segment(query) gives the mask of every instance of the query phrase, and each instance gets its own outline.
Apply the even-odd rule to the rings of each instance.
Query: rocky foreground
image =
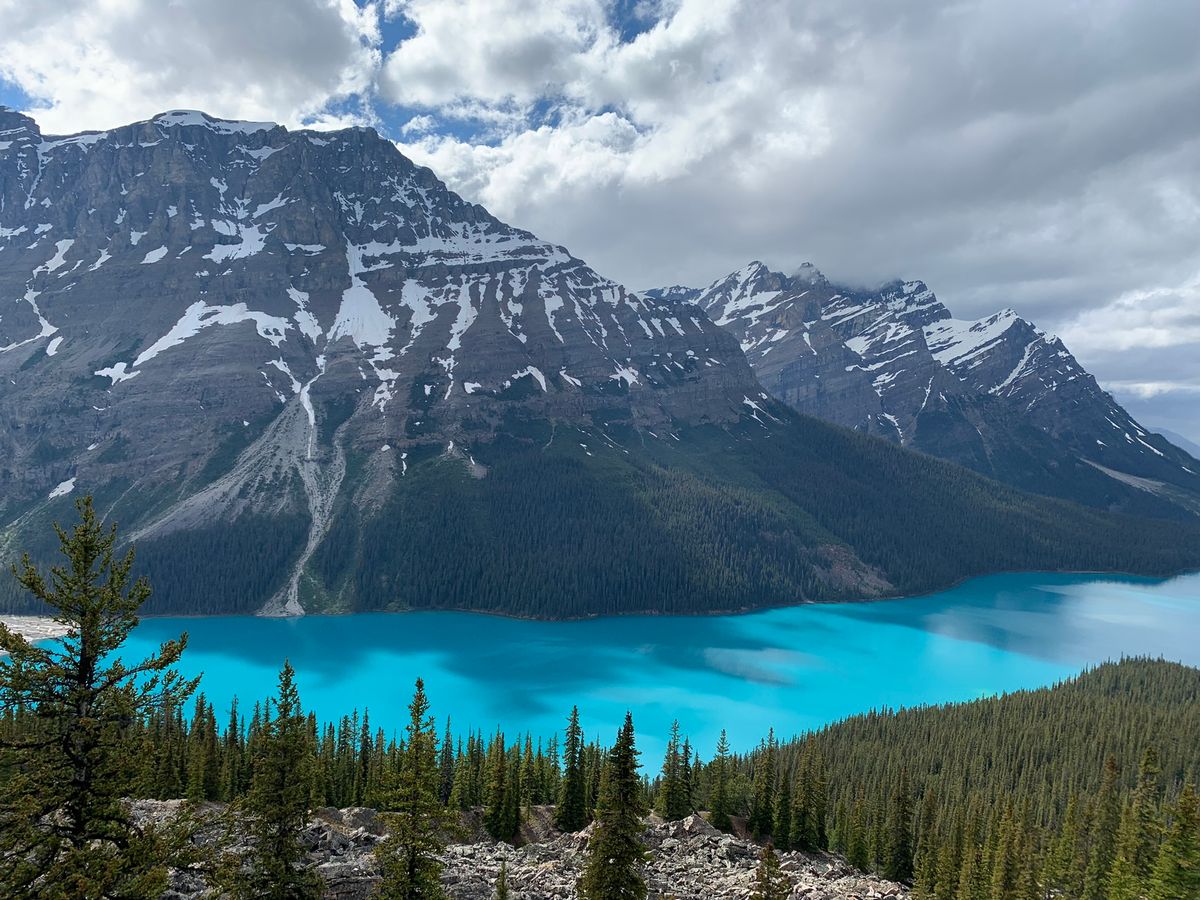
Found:
[[[550,825],[551,809],[537,808],[523,830],[520,848],[488,840],[476,822],[468,818],[465,842],[451,844],[446,850],[444,880],[449,896],[455,900],[490,900],[502,861],[506,863],[511,896],[525,900],[571,900],[577,896],[575,886],[582,869],[590,829],[579,833],[557,834]],[[700,816],[691,816],[681,821],[665,823],[655,817],[648,819],[644,838],[649,852],[646,874],[650,897],[677,900],[744,900],[750,896],[760,848],[748,840],[718,831]],[[309,863],[319,871],[326,885],[326,898],[357,900],[371,896],[379,878],[372,851],[387,833],[374,810],[362,808],[318,809],[303,836]],[[906,900],[909,892],[899,885],[857,872],[834,854],[781,853],[782,866],[793,884],[793,900]],[[193,900],[205,896],[206,887],[201,874],[175,871],[171,890],[164,896],[173,900]],[[139,801],[136,808],[147,820],[166,819],[177,811],[181,801]]]

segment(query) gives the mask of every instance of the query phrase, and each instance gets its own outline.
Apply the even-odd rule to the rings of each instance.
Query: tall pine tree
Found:
[[[70,533],[55,525],[64,561],[44,577],[26,555],[13,572],[24,589],[48,608],[53,619],[68,630],[61,641],[37,647],[0,624],[0,649],[9,655],[0,659],[0,707],[10,713],[36,711],[35,727],[0,741],[0,769],[9,773],[0,787],[0,894],[15,897],[66,896],[151,896],[165,885],[167,865],[179,861],[185,839],[183,821],[166,828],[138,828],[122,800],[132,789],[134,748],[128,737],[128,725],[146,716],[178,709],[197,684],[180,677],[174,668],[186,646],[187,634],[163,644],[157,653],[129,667],[114,656],[138,622],[138,611],[152,591],[144,578],[131,583],[133,550],[120,559],[115,555],[116,527],[104,528],[96,516],[90,496],[75,503],[80,519]]]
[[[631,713],[627,713],[624,723],[604,765],[596,810],[595,828],[588,844],[585,866],[579,885],[580,900],[645,900],[647,892],[643,871],[643,857],[645,850],[641,840],[642,824],[641,782],[637,772],[638,766]]]
[[[384,794],[387,811],[382,818],[391,833],[375,852],[382,874],[379,895],[388,900],[439,900],[445,896],[441,883],[442,864],[439,855],[445,848],[443,834],[450,824],[449,813],[440,801],[441,771],[438,763],[436,730],[422,680],[418,678],[409,708],[409,720],[397,770],[385,781]]]
[[[264,724],[256,744],[249,791],[241,807],[253,839],[248,874],[238,874],[233,889],[240,896],[273,900],[296,900],[320,896],[321,882],[315,873],[301,865],[303,852],[298,839],[307,822],[313,766],[313,749],[309,742],[306,718],[303,713],[290,662],[286,662],[279,676],[279,688],[273,711]]]

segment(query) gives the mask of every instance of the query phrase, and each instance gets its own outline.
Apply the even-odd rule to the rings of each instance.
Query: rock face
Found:
[[[522,417],[568,422],[595,431],[616,427],[667,431],[679,425],[735,422],[747,412],[742,400],[761,391],[735,342],[692,305],[636,297],[567,253],[461,199],[370,129],[295,133],[269,123],[220,121],[198,112],[176,111],[114,130],[63,137],[43,136],[32,119],[0,108],[0,465],[0,527],[70,504],[71,493],[89,489],[143,541],[252,513],[308,520],[303,558],[320,546],[336,498],[347,493],[368,506],[407,470],[412,449],[431,446],[468,460],[470,444],[491,439]],[[273,602],[279,608],[300,609],[295,579]],[[346,477],[347,457],[355,457],[352,485]]]
[[[573,900],[584,861],[589,831],[563,835],[542,828],[520,847],[484,840],[451,844],[445,852],[443,882],[452,900],[491,900],[501,864],[505,863],[511,896],[525,900]],[[677,900],[745,900],[750,894],[760,848],[747,841],[718,831],[698,815],[674,822],[648,821],[644,840],[650,855],[645,870],[649,898],[671,897]],[[373,809],[317,810],[304,835],[307,864],[315,867],[325,881],[327,898],[339,900],[367,900],[379,880],[373,852],[386,833]],[[794,900],[907,900],[908,890],[899,885],[855,871],[839,857],[829,854],[780,853],[782,868],[792,882]],[[204,895],[204,879],[197,874],[176,872],[169,900],[194,900]],[[138,801],[138,811],[148,819],[161,819],[175,814],[179,801]],[[536,822],[551,819],[549,808],[534,810]]]
[[[1031,491],[1076,500],[1096,507],[1172,517],[1200,514],[1200,464],[1188,454],[1140,425],[1096,383],[1060,341],[1008,310],[975,322],[956,320],[923,282],[896,282],[870,292],[831,283],[809,263],[788,276],[755,261],[704,289],[673,287],[645,292],[648,296],[696,302],[736,336],[761,382],[773,395],[798,410],[938,456]]]

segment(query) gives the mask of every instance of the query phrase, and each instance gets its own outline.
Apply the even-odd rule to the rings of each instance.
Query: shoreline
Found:
[[[1200,574],[1200,569],[1189,569],[1169,575],[1150,575],[1113,571],[1064,570],[998,571],[965,576],[945,586],[909,594],[897,594],[830,600],[804,600],[753,605],[721,610],[703,610],[692,612],[672,612],[650,609],[612,613],[552,617],[520,614],[496,610],[445,606],[398,609],[371,609],[355,611],[329,611],[307,612],[298,616],[286,616],[256,612],[211,613],[207,614],[176,612],[139,616],[143,619],[175,619],[235,617],[287,620],[381,614],[394,615],[452,613],[492,617],[518,621],[567,624],[612,619],[641,618],[678,618],[682,619],[749,616],[790,608],[847,604],[898,603],[926,598],[951,591],[971,582],[1002,576],[1025,575],[1041,577],[1062,576],[1083,576],[1101,579],[1127,579],[1135,582],[1162,583],[1178,578]]]
[[[797,607],[848,604],[895,603],[926,598],[951,591],[973,581],[1008,575],[1051,576],[1078,576],[1126,579],[1136,582],[1161,583],[1178,578],[1200,574],[1200,570],[1189,569],[1170,575],[1145,575],[1127,572],[1070,570],[998,571],[963,577],[946,586],[910,594],[893,594],[832,600],[804,600],[753,605],[721,610],[703,610],[687,613],[649,609],[620,612],[556,617],[520,614],[496,610],[446,606],[399,609],[373,609],[354,611],[330,611],[306,612],[298,616],[258,612],[231,612],[203,613],[173,612],[139,615],[140,619],[181,619],[240,618],[295,620],[306,618],[341,617],[382,614],[389,615],[452,613],[492,617],[519,621],[566,624],[611,619],[640,618],[702,618],[748,616]],[[32,641],[61,637],[67,630],[48,616],[0,613],[0,620],[12,630]]]
[[[67,634],[68,628],[49,616],[45,616],[21,614],[0,614],[0,622],[7,626],[9,630],[31,642],[60,638]],[[0,655],[4,655],[1,650]]]

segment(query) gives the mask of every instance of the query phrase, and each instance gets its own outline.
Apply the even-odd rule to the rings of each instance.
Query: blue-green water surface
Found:
[[[191,637],[182,668],[192,675],[203,671],[202,687],[222,721],[235,694],[247,713],[253,701],[272,693],[285,656],[296,669],[303,703],[323,721],[369,707],[371,722],[392,733],[402,726],[415,677],[423,677],[438,719],[452,713],[456,732],[471,728],[548,736],[561,731],[566,713],[578,703],[585,730],[609,742],[626,709],[632,709],[642,748],[656,756],[671,721],[677,718],[707,759],[722,727],[737,750],[754,745],[771,725],[783,737],[872,708],[946,702],[1052,683],[1093,664],[1127,655],[1153,655],[1200,666],[1200,573],[1164,581],[1077,575],[1019,574],[984,577],[931,596],[881,602],[805,605],[744,615],[711,617],[632,617],[544,623],[451,611],[282,619],[246,617],[145,619],[131,638],[127,659],[150,652],[158,643],[186,629]]]

